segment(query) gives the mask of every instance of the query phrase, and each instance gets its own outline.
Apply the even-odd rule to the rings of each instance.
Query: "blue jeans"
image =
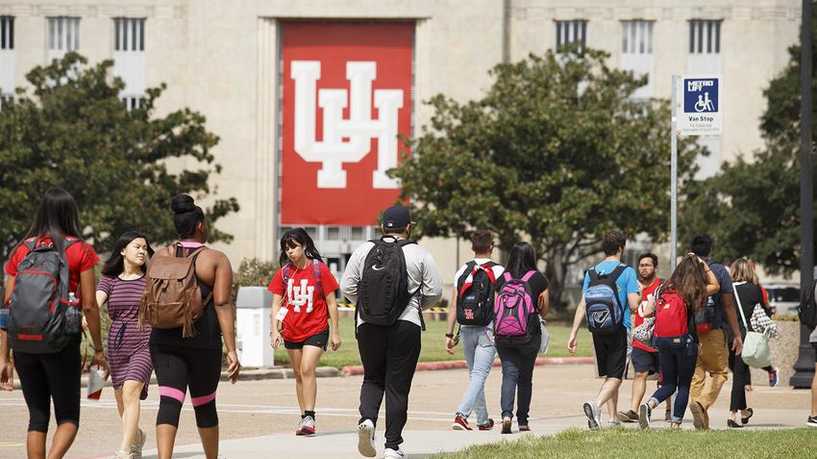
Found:
[[[659,365],[663,375],[663,385],[650,397],[656,401],[656,406],[665,400],[677,391],[672,412],[672,421],[681,423],[688,404],[691,381],[695,370],[698,352],[698,344],[689,337],[683,345],[668,345],[657,341],[656,346],[658,350]]]
[[[458,414],[468,417],[472,411],[476,412],[478,425],[486,424],[489,419],[484,391],[484,386],[496,354],[496,350],[493,337],[492,327],[490,325],[485,327],[473,326],[461,326],[461,340],[469,372],[469,383],[462,400],[457,410]]]

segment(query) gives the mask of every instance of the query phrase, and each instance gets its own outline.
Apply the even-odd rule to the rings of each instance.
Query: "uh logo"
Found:
[[[306,305],[306,313],[311,313],[313,309],[313,295],[315,287],[313,286],[308,286],[308,279],[301,279],[299,285],[295,286],[294,279],[289,279],[287,287],[288,299],[288,304],[292,306],[294,311],[300,313],[302,306]]]
[[[346,188],[346,171],[342,168],[343,163],[355,163],[361,161],[370,151],[372,138],[378,138],[378,154],[377,169],[373,172],[372,185],[375,189],[398,189],[398,182],[386,175],[386,171],[397,165],[398,133],[398,113],[403,104],[403,90],[393,89],[372,91],[372,83],[377,77],[376,62],[350,61],[346,63],[346,78],[349,82],[349,89],[316,89],[317,82],[321,77],[321,63],[317,61],[294,61],[291,65],[291,78],[295,81],[294,151],[307,162],[320,162],[322,166],[317,175],[317,188]],[[323,111],[323,141],[316,141],[316,101]],[[372,119],[372,96],[379,115],[377,119]],[[349,119],[343,118],[343,112],[349,101]]]

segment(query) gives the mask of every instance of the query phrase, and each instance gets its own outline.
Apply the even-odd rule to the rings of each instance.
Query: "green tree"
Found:
[[[760,128],[766,145],[749,158],[740,156],[731,163],[724,163],[720,172],[707,180],[690,184],[680,218],[682,233],[686,239],[702,231],[711,234],[716,240],[714,257],[725,260],[746,256],[759,261],[768,272],[788,275],[799,268],[800,238],[800,214],[799,210],[800,180],[799,144],[800,110],[800,44],[789,48],[790,61],[786,68],[772,80],[763,92],[768,105],[761,119]],[[813,60],[817,60],[817,23],[812,16]],[[814,108],[812,130],[817,129],[817,107]],[[817,91],[817,72],[813,72],[812,91]]]
[[[155,115],[155,105],[166,86],[148,89],[140,107],[128,112],[119,97],[125,83],[109,75],[113,62],[109,60],[90,66],[85,58],[75,53],[68,53],[63,60],[35,68],[28,73],[29,90],[18,89],[14,104],[5,105],[0,113],[0,215],[4,216],[0,230],[0,260],[5,259],[27,230],[41,195],[50,187],[59,186],[71,192],[79,204],[84,237],[92,241],[98,250],[108,250],[120,233],[127,229],[138,228],[146,232],[154,242],[166,242],[176,237],[168,202],[172,195],[183,191],[201,199],[214,194],[208,183],[209,175],[221,171],[211,152],[220,139],[206,129],[204,116],[186,108],[160,116]],[[213,240],[230,240],[231,236],[216,229],[213,224],[220,218],[240,208],[234,198],[212,200],[212,206],[206,209]],[[185,168],[168,167],[169,162]]]
[[[551,281],[551,299],[558,304],[569,267],[600,251],[600,238],[607,231],[618,227],[632,236],[644,232],[656,240],[665,239],[669,225],[670,120],[669,103],[659,100],[637,100],[632,95],[647,80],[607,66],[609,55],[599,50],[539,55],[515,63],[498,65],[491,72],[494,82],[481,99],[460,103],[438,94],[429,101],[434,110],[430,125],[410,145],[414,154],[391,173],[401,179],[403,196],[413,203],[419,234],[431,236],[463,236],[474,228],[488,228],[497,233],[501,249],[508,251],[516,241],[529,240],[546,264],[546,273]],[[691,142],[680,143],[680,169],[687,178],[694,172],[694,158],[698,150]]]

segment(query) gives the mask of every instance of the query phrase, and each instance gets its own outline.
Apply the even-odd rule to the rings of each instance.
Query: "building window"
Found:
[[[121,99],[125,106],[128,111],[141,108],[144,102],[144,98],[137,96],[126,96],[121,98]]]
[[[654,22],[643,20],[628,20],[622,22],[622,52],[625,54],[653,54],[653,30]]]
[[[0,16],[0,50],[14,50],[14,17],[10,16]]]
[[[564,46],[571,45],[578,45],[579,51],[583,50],[586,44],[587,26],[587,20],[569,20],[567,21],[556,21],[556,38],[557,50],[561,50]]]
[[[690,54],[720,54],[720,49],[721,27],[722,20],[696,20],[689,20],[689,50]]]
[[[114,30],[115,34],[114,39],[115,47],[115,51],[129,51],[144,52],[145,48],[145,18],[114,18]]]
[[[326,239],[335,241],[341,239],[341,228],[336,226],[331,226],[326,228],[327,232],[326,235]]]
[[[351,230],[351,235],[350,239],[355,241],[364,240],[365,238],[365,227],[352,227]]]
[[[48,42],[49,50],[54,51],[67,52],[79,50],[80,44],[79,29],[80,21],[80,17],[67,17],[62,16],[58,17],[48,17]]]

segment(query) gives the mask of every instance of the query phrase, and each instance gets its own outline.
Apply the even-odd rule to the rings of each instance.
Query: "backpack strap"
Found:
[[[621,276],[628,266],[624,264],[619,264],[612,272],[607,275],[608,276],[614,281],[612,282],[616,282],[620,276]]]
[[[495,274],[493,270],[493,267],[497,265],[497,264],[492,261],[490,261],[481,265],[480,264],[480,268],[485,271],[488,276],[491,283],[493,286],[496,282],[496,278]]]
[[[469,275],[473,275],[476,262],[470,260],[465,266],[463,272],[457,280],[455,286],[458,292],[458,296],[462,296],[466,287],[465,281],[466,281]]]
[[[537,271],[533,270],[528,271],[521,279],[524,282],[529,282],[530,279],[535,275]]]
[[[322,289],[321,272],[321,266],[322,262],[318,259],[312,259],[313,275],[314,280],[315,278],[315,286],[321,296],[325,298],[324,293]]]

